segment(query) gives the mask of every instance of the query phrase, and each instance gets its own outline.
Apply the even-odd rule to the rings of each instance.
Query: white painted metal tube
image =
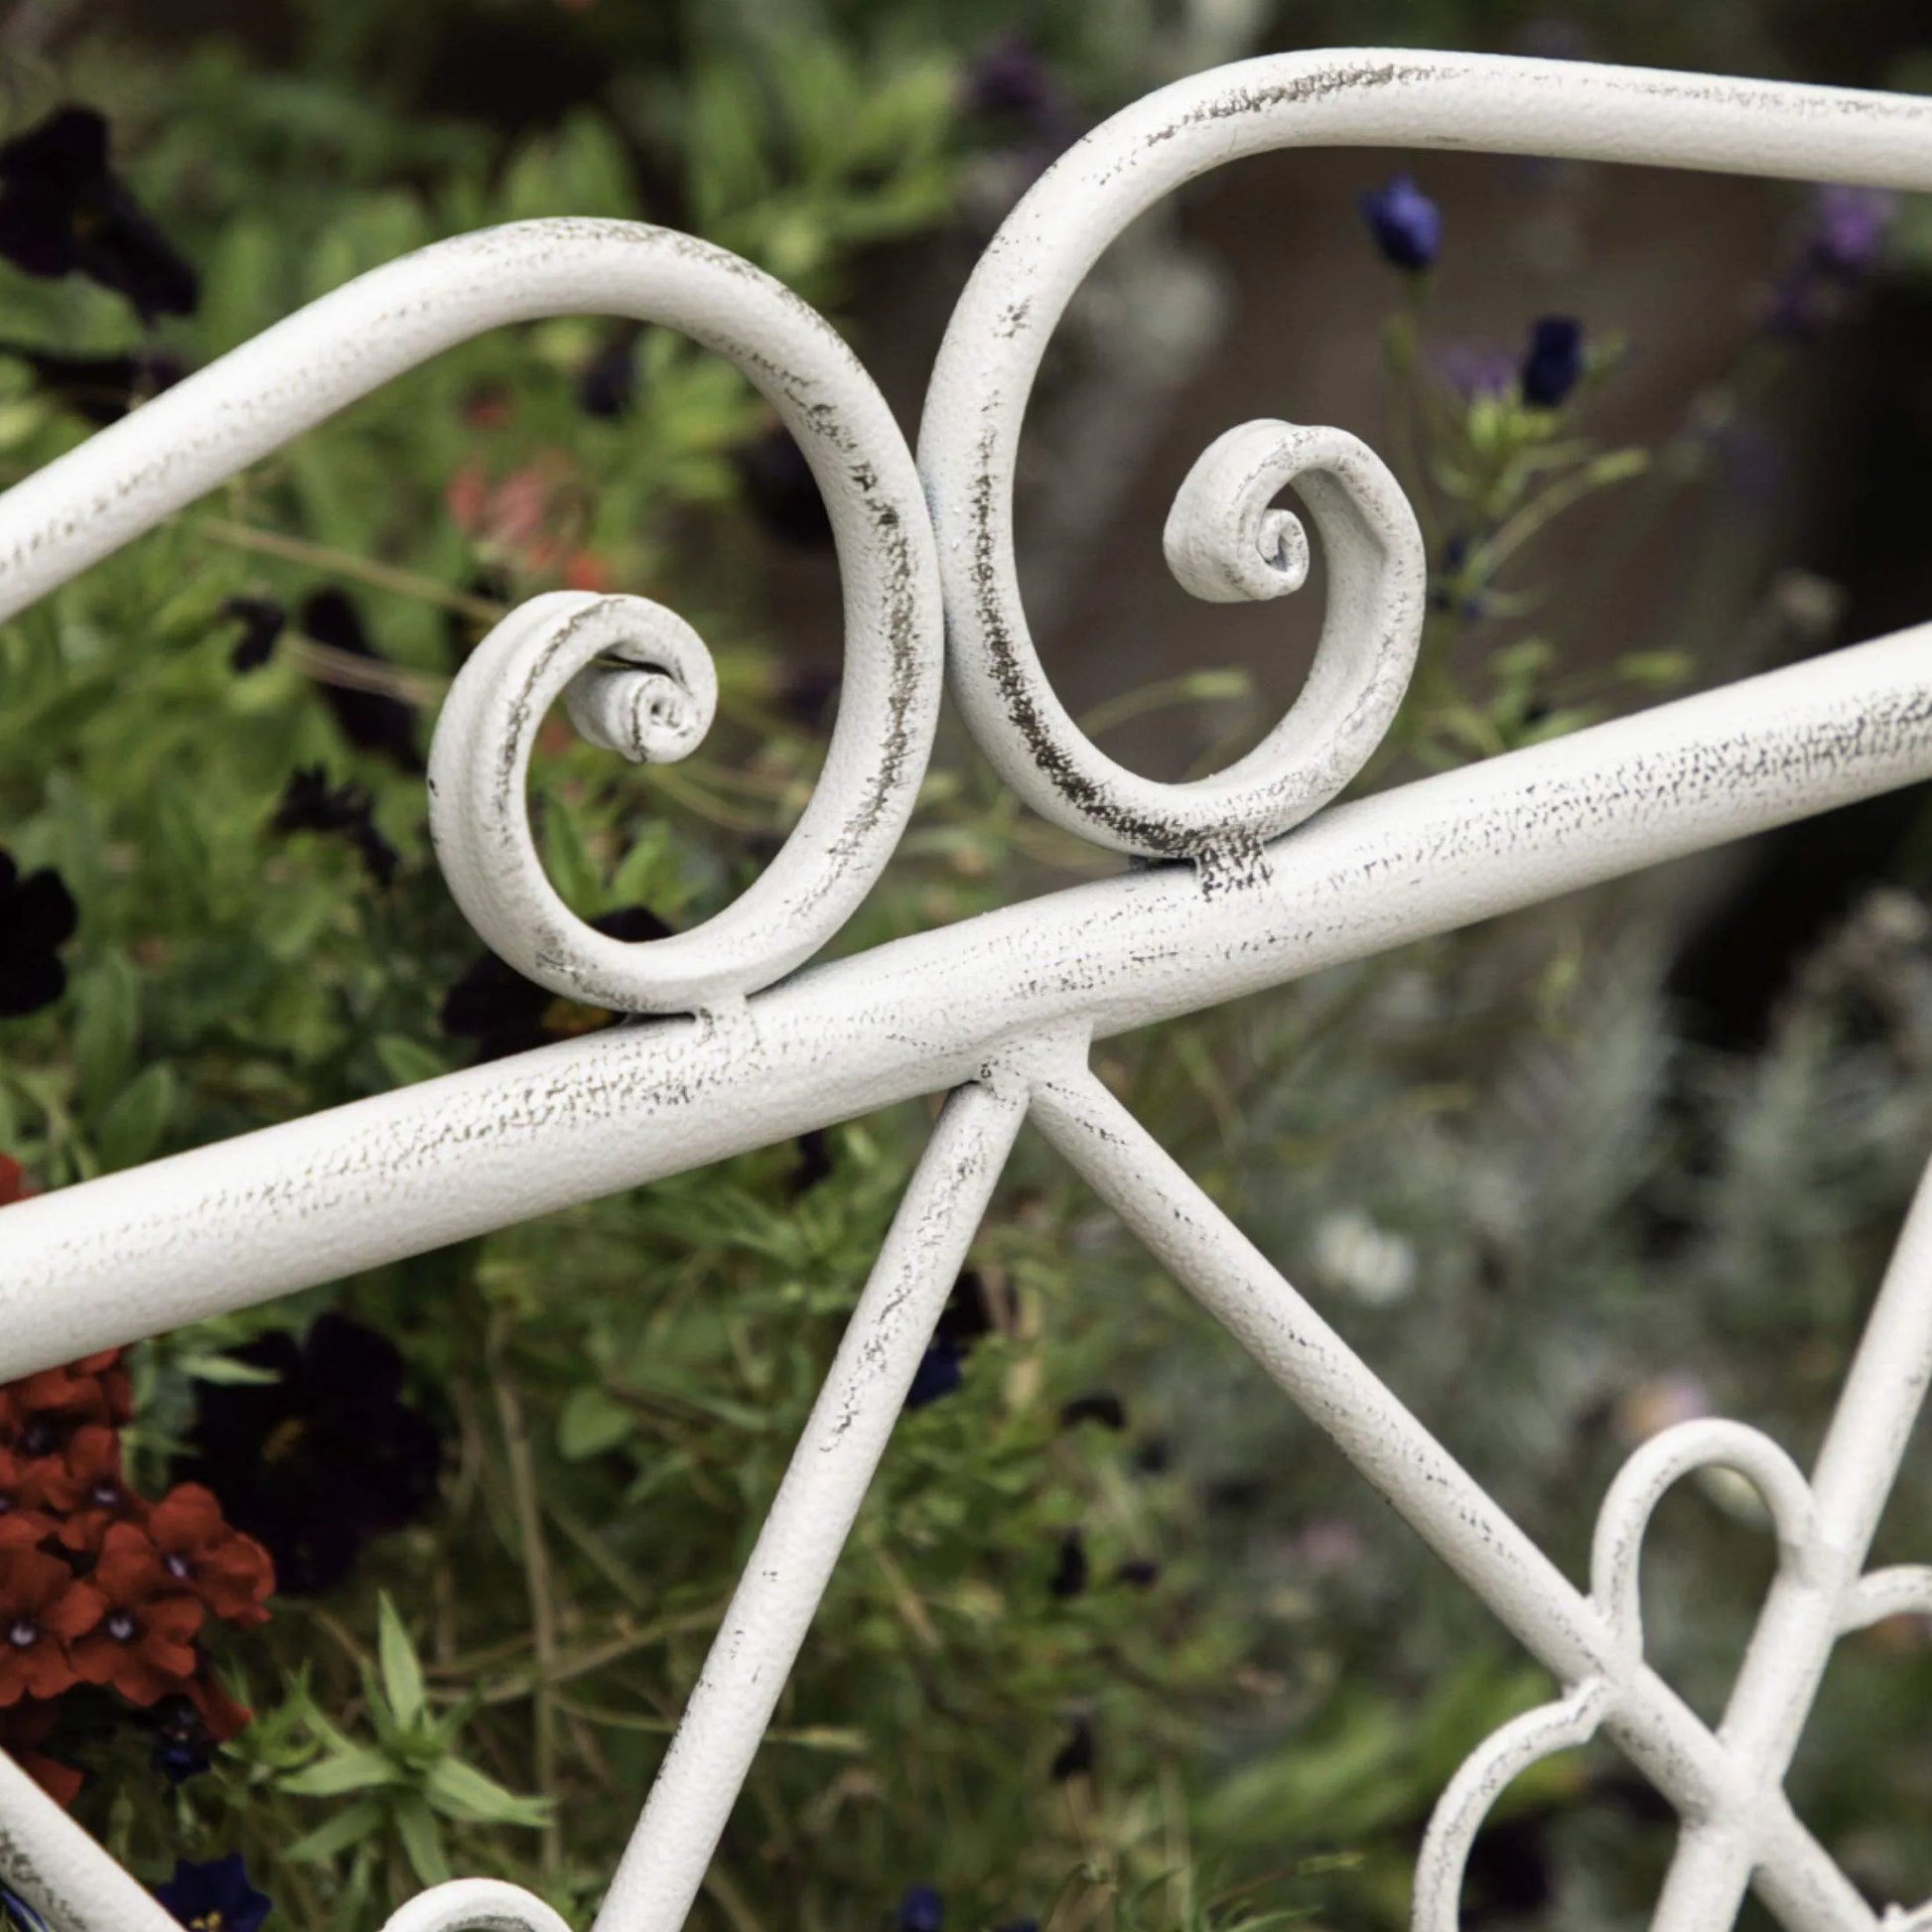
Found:
[[[1273,844],[1255,876],[1216,887],[1182,864],[1082,886],[805,972],[728,1015],[626,1027],[406,1088],[15,1205],[0,1220],[0,1373],[14,1375],[525,1219],[971,1078],[1000,1040],[1075,1024],[1104,1035],[1187,1012],[1932,775],[1932,628],[1921,627],[1337,808]]]
[[[0,1749],[0,1881],[35,1905],[55,1932],[182,1932],[174,1917],[4,1752]]]
[[[1528,1648],[1570,1688],[1602,1681],[1606,1697],[1552,1708],[1550,1725],[1508,1729],[1494,1759],[1479,1751],[1475,1779],[1521,1770],[1533,1748],[1560,1748],[1599,1723],[1686,1818],[1748,1818],[1754,1863],[1761,1866],[1785,1924],[1798,1932],[1871,1932],[1872,1912],[1773,1786],[1763,1791],[1754,1767],[1732,1754],[1624,1641],[1607,1609],[1584,1596],[1088,1069],[1066,1065],[1035,1081],[1031,1115],[1050,1141],[1183,1287],[1229,1331]],[[1453,1923],[1452,1903],[1439,1892],[1417,1894],[1417,1920],[1424,1926]],[[1438,1856],[1434,1876],[1441,1887],[1460,1878],[1460,1863]],[[1478,1786],[1458,1783],[1450,1794],[1457,1812],[1472,1811]]]
[[[1000,1078],[995,1085],[970,1085],[951,1095],[857,1306],[596,1923],[596,1932],[675,1932],[683,1924],[899,1414],[925,1347],[974,1238],[1027,1109],[1025,1087]]]
[[[1919,1186],[1845,1386],[1810,1485],[1810,1534],[1799,1561],[1782,1563],[1735,1683],[1720,1735],[1769,1794],[1779,1791],[1822,1684],[1879,1520],[1932,1381],[1932,1169]],[[1733,1919],[1760,1854],[1754,1810],[1730,1820],[1728,1829],[1686,1835],[1674,1860],[1654,1922],[1656,1932],[1690,1932]]]

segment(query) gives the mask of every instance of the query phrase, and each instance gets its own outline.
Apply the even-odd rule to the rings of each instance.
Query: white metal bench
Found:
[[[1016,589],[1010,508],[1022,416],[1045,345],[1076,284],[1132,217],[1203,170],[1265,148],[1356,144],[1449,147],[1932,190],[1932,100],[1575,65],[1430,54],[1345,52],[1264,59],[1177,82],[1118,115],[1072,149],[1008,218],[959,303],[931,386],[916,466],[863,367],[816,313],[749,264],[682,233],[577,219],[522,223],[431,247],[339,290],[161,397],[0,498],[0,612],[12,614],[361,394],[485,328],[569,311],[622,315],[679,329],[739,364],[802,444],[829,506],[845,581],[848,661],[824,774],[783,852],[738,902],[696,931],[630,946],[572,917],[541,875],[523,789],[532,734],[559,695],[588,735],[636,759],[675,757],[702,737],[716,694],[706,647],[674,615],[637,597],[550,594],[505,618],[466,666],[436,728],[432,827],[449,885],[482,935],[524,974],[571,997],[657,1018],[449,1076],[18,1204],[0,1220],[0,1381],[929,1093],[951,1094],[853,1318],[597,1923],[602,1932],[671,1932],[683,1921],[1016,1134],[1030,1119],[1562,1683],[1559,1700],[1506,1725],[1469,1759],[1437,1808],[1416,1877],[1416,1926],[1449,1932],[1466,1855],[1493,1799],[1527,1765],[1602,1732],[1683,1816],[1657,1928],[1727,1927],[1749,1888],[1794,1932],[1932,1929],[1932,1904],[1875,1914],[1788,1805],[1782,1780],[1838,1637],[1896,1612],[1932,1612],[1932,1567],[1866,1572],[1864,1559],[1932,1373],[1932,1194],[1914,1206],[1815,1470],[1741,1423],[1702,1420],[1667,1431],[1633,1453],[1601,1507],[1588,1588],[1564,1577],[1093,1075],[1089,1042],[1932,775],[1932,627],[1908,631],[1326,811],[1364,762],[1401,701],[1424,617],[1425,555],[1408,503],[1376,456],[1342,432],[1254,421],[1219,436],[1178,492],[1166,544],[1180,583],[1210,601],[1274,598],[1299,587],[1307,538],[1273,498],[1293,483],[1319,531],[1332,587],[1316,662],[1302,698],[1256,752],[1211,779],[1170,786],[1122,770],[1081,735],[1042,675]],[[942,663],[973,736],[1013,788],[1046,818],[1149,865],[800,973],[887,865],[914,802],[940,706]],[[1714,1730],[1645,1662],[1636,1574],[1649,1513],[1673,1481],[1712,1463],[1742,1473],[1776,1522],[1781,1565],[1725,1716]],[[170,1932],[164,1909],[1,1756],[0,1874],[64,1932]],[[560,1932],[555,1912],[512,1886],[459,1880],[401,1908],[393,1932]]]

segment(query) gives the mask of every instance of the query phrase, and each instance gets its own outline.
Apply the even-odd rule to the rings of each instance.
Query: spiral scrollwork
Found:
[[[1298,702],[1255,750],[1222,771],[1188,783],[1163,784],[1127,770],[1087,740],[1052,690],[1028,627],[1014,561],[1013,495],[1022,418],[1048,340],[1080,282],[1106,246],[1138,215],[1189,177],[1234,156],[1289,140],[1288,115],[1206,113],[1199,86],[1181,86],[1142,103],[1072,150],[1014,211],[963,294],[936,364],[918,447],[946,576],[950,686],[980,746],[1010,785],[1042,815],[1090,841],[1144,858],[1202,858],[1277,837],[1330,801],[1357,772],[1393,720],[1415,663],[1426,606],[1426,555],[1415,517],[1395,478],[1365,445],[1341,431],[1261,419],[1229,430],[1206,450],[1180,487],[1164,532],[1172,573],[1192,596],[1219,603],[1272,599],[1300,589],[1309,572],[1308,532],[1275,498],[1294,486],[1314,523],[1329,571],[1328,603],[1314,664]]]
[[[511,613],[466,668],[439,728],[434,763],[436,839],[457,896],[500,953],[551,989],[629,1011],[689,1011],[765,986],[809,957],[851,914],[898,841],[924,771],[941,694],[942,618],[930,527],[912,461],[894,418],[861,364],[825,320],[783,286],[729,252],[683,234],[635,222],[558,219],[515,223],[435,245],[350,282],[203,370],[8,492],[0,519],[0,617],[8,616],[303,431],[446,347],[500,325],[569,313],[607,313],[673,328],[734,362],[766,397],[800,446],[825,498],[843,572],[847,653],[839,711],[820,780],[778,859],[738,900],[703,928],[644,946],[623,947],[572,919],[541,876],[523,821],[522,776],[542,702],[561,694],[581,731],[626,756],[658,761],[686,755],[702,737],[716,702],[716,676],[694,630],[644,599],[539,598]]]
[[[431,826],[446,880],[470,921],[498,953],[530,978],[589,1003],[633,1012],[702,1009],[775,977],[828,938],[848,909],[841,883],[852,856],[829,841],[786,848],[752,891],[702,928],[666,939],[632,945],[605,936],[571,913],[549,884],[532,835],[526,786],[532,744],[546,711],[560,697],[584,737],[636,762],[664,763],[686,758],[700,745],[717,709],[717,678],[710,654],[694,629],[661,605],[639,597],[555,593],[529,601],[500,621],[467,661],[438,720],[430,766]]]
[[[1149,858],[1196,858],[1278,837],[1327,803],[1356,775],[1394,720],[1414,668],[1425,613],[1426,557],[1417,521],[1395,478],[1368,447],[1343,431],[1259,419],[1228,430],[1203,453],[1177,491],[1163,538],[1174,579],[1197,599],[1218,603],[1270,600],[1299,591],[1310,573],[1310,543],[1302,520],[1275,500],[1288,487],[1298,490],[1320,536],[1330,578],[1325,619],[1311,673],[1295,705],[1253,752],[1215,774],[1186,783],[1160,783],[1122,767],[1087,740],[1052,691],[1029,636],[1013,583],[1011,529],[988,520],[976,525],[968,584],[953,584],[951,683],[980,745],[1011,785],[1042,815],[1096,843]],[[974,491],[975,513],[990,516],[996,491],[989,471]]]

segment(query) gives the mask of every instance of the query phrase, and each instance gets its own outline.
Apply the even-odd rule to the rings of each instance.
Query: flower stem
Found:
[[[533,1694],[534,1781],[541,1795],[558,1799],[559,1716],[551,1676],[558,1654],[557,1617],[542,1520],[541,1502],[527,1421],[514,1380],[502,1357],[509,1316],[499,1312],[490,1322],[486,1344],[488,1365],[505,1451],[529,1604],[537,1679]],[[541,1856],[545,1876],[556,1877],[563,1860],[558,1805],[543,1832]]]

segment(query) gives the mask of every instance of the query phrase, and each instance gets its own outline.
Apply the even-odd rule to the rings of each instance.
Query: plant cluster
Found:
[[[266,1622],[275,1574],[264,1548],[230,1526],[209,1490],[187,1482],[150,1501],[126,1477],[121,1433],[133,1417],[131,1380],[116,1349],[0,1387],[0,1744],[61,1803],[71,1805],[87,1780],[79,1762],[132,1726],[149,1740],[153,1764],[174,1784],[207,1769],[210,1751],[236,1736],[249,1717],[216,1679],[207,1644],[219,1627],[248,1631]],[[0,1174],[0,1201],[20,1184],[16,1173]]]

